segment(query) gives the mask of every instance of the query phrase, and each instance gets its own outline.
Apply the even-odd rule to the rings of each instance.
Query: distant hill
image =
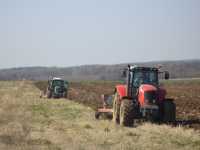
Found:
[[[162,70],[166,70],[170,72],[171,79],[172,78],[193,78],[200,77],[200,60],[182,60],[180,61],[157,61],[153,62],[135,63],[120,64],[112,65],[86,65],[74,67],[58,68],[60,67],[25,67],[21,68],[1,69],[0,72],[0,80],[24,80],[22,79],[31,80],[47,80],[49,76],[60,76],[68,80],[120,80],[121,78],[121,73],[123,69],[123,68],[127,66],[127,64],[135,64],[141,66],[150,66],[163,65]]]

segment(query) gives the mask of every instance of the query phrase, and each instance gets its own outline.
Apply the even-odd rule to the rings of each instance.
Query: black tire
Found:
[[[49,100],[52,96],[52,92],[48,90],[47,93],[47,98],[49,98]]]
[[[135,107],[134,109],[134,104],[132,100],[124,99],[123,99],[121,103],[120,110],[120,125],[125,126],[133,126],[135,114],[134,111]]]
[[[120,110],[119,97],[118,93],[115,93],[113,103],[113,121],[118,124],[119,124],[119,116]]]
[[[173,99],[165,99],[163,105],[163,121],[166,123],[172,123],[176,121],[176,106],[174,102],[173,103]]]

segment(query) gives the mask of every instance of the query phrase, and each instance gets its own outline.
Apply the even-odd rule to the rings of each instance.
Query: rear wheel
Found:
[[[119,97],[117,93],[115,93],[113,103],[113,120],[115,123],[119,123],[119,116],[120,110]]]
[[[163,108],[163,121],[167,123],[171,123],[175,122],[176,118],[176,106],[174,102],[173,103],[173,99],[167,99],[164,101]]]
[[[120,108],[120,125],[125,126],[133,126],[134,120],[134,114],[135,116],[134,111],[135,107],[134,109],[134,104],[132,100],[125,99],[123,100],[122,100]]]

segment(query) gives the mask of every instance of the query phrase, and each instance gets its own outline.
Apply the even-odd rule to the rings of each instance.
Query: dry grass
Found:
[[[19,82],[13,82],[0,82],[0,149],[10,150],[14,149],[35,150],[47,149],[54,150],[63,150],[67,149],[80,150],[91,150],[95,149],[100,150],[107,150],[114,149],[118,150],[151,149],[186,149],[200,149],[200,133],[191,129],[184,129],[180,127],[173,128],[165,125],[158,126],[160,125],[144,124],[134,128],[127,128],[114,125],[111,121],[105,120],[96,121],[94,118],[94,113],[92,109],[65,99],[54,100],[40,99],[39,97],[40,91],[33,86],[32,82],[23,81]]]

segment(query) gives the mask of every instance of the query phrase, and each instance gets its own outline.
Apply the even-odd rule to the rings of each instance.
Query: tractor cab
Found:
[[[136,96],[138,90],[141,85],[146,84],[156,86],[158,86],[159,82],[158,77],[158,70],[157,68],[141,67],[134,66],[130,66],[126,71],[126,79],[127,91],[127,95],[128,97],[132,97]]]
[[[143,85],[150,85],[155,87],[159,87],[159,74],[164,73],[165,73],[165,79],[169,79],[169,73],[167,71],[163,72],[159,71],[159,69],[154,67],[144,67],[132,66],[128,66],[128,69],[125,69],[123,73],[123,76],[126,77],[127,92],[127,96],[129,97],[133,97],[136,96],[137,93],[140,86]]]
[[[138,68],[132,71],[134,72],[131,72],[131,76],[132,80],[131,78],[132,83],[131,83],[133,86],[138,88],[138,86],[139,88],[141,84],[145,84],[158,85],[158,71],[156,69],[144,68]]]
[[[53,78],[48,80],[47,96],[49,98],[54,97],[52,98],[56,98],[67,97],[68,87],[68,82],[60,78],[55,77]]]
[[[68,83],[68,82],[60,78],[52,78],[54,79],[50,81],[52,87],[56,87],[57,86],[62,87],[66,87],[67,89]]]

